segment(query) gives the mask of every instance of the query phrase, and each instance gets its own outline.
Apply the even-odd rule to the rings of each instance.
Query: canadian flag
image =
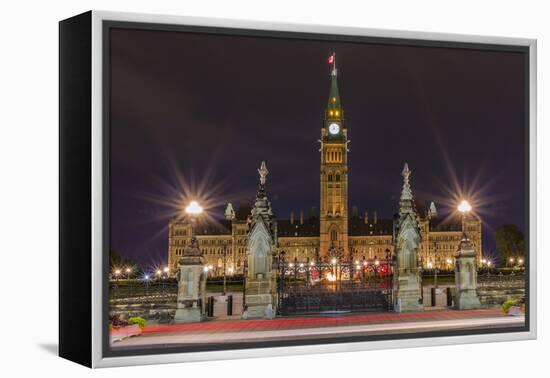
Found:
[[[334,63],[335,53],[334,53],[329,57],[328,62],[328,64],[332,64]]]

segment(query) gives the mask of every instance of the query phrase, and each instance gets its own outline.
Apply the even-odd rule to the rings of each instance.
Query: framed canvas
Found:
[[[96,367],[334,352],[536,338],[536,41],[527,39],[414,32],[91,11],[60,22],[60,356],[87,366]]]

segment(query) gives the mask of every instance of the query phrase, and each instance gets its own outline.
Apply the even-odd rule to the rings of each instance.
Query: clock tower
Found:
[[[344,114],[340,99],[337,81],[337,74],[335,53],[328,60],[332,65],[330,90],[328,103],[321,132],[320,165],[320,249],[319,254],[322,259],[327,259],[331,250],[338,251],[342,257],[348,253],[348,183],[347,146],[348,142],[347,131],[344,120]]]

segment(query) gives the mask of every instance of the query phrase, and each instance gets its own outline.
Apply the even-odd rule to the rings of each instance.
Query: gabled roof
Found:
[[[314,217],[304,220],[303,224],[300,224],[300,222],[295,220],[293,224],[288,220],[277,220],[277,229],[278,237],[317,237],[320,235],[319,230],[319,219]]]
[[[231,235],[232,226],[231,225],[231,221],[223,219],[224,220],[217,220],[206,222],[198,222],[195,228],[195,233],[197,236],[206,235]]]
[[[358,236],[393,235],[393,220],[389,219],[377,219],[377,222],[371,221],[365,223],[363,218],[355,217],[349,218],[348,229],[348,236]]]

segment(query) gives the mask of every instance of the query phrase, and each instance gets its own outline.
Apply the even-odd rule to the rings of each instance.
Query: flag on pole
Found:
[[[329,57],[328,62],[328,64],[332,64],[334,63],[335,53],[334,53]]]

